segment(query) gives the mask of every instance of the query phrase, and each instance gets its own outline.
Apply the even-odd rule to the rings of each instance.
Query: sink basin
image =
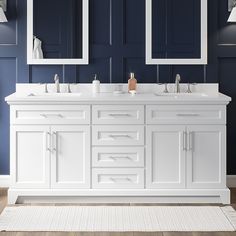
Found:
[[[34,93],[30,94],[29,93],[28,97],[42,97],[40,98],[46,97],[50,97],[54,98],[52,97],[58,97],[56,98],[61,97],[77,97],[83,95],[80,93],[52,93],[36,94],[32,94]]]
[[[208,97],[208,95],[204,93],[157,93],[154,95],[158,96],[163,97],[161,96],[166,97],[172,97],[177,98],[188,97],[188,98],[195,97],[193,98],[200,97]]]

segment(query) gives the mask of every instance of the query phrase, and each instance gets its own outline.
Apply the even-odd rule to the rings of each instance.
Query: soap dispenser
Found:
[[[93,82],[93,94],[95,94],[100,93],[100,82],[97,77],[97,74],[95,74]]]
[[[130,73],[130,79],[128,81],[128,92],[132,94],[136,94],[137,88],[137,79],[136,81],[134,73]]]

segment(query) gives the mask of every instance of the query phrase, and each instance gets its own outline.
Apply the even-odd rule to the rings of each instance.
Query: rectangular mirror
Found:
[[[28,64],[71,64],[69,65],[78,64],[88,64],[89,58],[89,25],[89,0],[27,0],[27,60]]]
[[[207,13],[207,0],[146,0],[146,64],[172,65],[175,64],[207,64]]]

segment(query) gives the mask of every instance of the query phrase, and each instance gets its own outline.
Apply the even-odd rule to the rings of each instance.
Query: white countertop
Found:
[[[44,93],[36,89],[40,85],[17,85],[17,92],[5,98],[8,104],[69,104],[101,104],[148,104],[228,104],[231,100],[231,98],[225,95],[218,92],[218,87],[216,84],[210,85],[203,85],[205,84],[198,85],[198,89],[194,89],[193,93],[189,94],[184,91],[180,94],[172,93],[171,92],[166,94],[161,91],[163,91],[163,87],[156,85],[146,85],[148,84],[142,86],[142,88],[136,95],[132,95],[126,92],[122,94],[116,94],[110,89],[107,88],[115,85],[102,85],[104,86],[101,93],[97,94],[92,94],[87,87],[91,85],[80,85],[80,88],[75,91],[72,90],[72,93],[63,92],[58,94],[54,92]]]

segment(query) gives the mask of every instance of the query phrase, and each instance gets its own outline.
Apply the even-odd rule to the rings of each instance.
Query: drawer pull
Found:
[[[117,157],[113,156],[110,156],[109,158],[115,161],[118,159],[125,159],[130,160],[132,159],[128,156],[115,156]]]
[[[130,138],[130,136],[128,135],[110,135],[110,137],[114,139],[117,138]]]
[[[109,179],[114,182],[121,182],[119,181],[126,182],[132,182],[132,180],[128,177],[120,178],[116,177],[118,178],[112,177]]]
[[[200,116],[200,114],[196,114],[192,113],[193,114],[177,114],[177,116],[182,117],[196,117]]]
[[[129,114],[109,114],[109,116],[116,117],[127,117],[131,115]]]
[[[188,146],[187,150],[190,151],[194,150],[193,149],[193,132],[189,132],[188,135]]]
[[[62,118],[64,117],[60,114],[40,114],[40,116],[44,117],[42,118],[56,117]]]

